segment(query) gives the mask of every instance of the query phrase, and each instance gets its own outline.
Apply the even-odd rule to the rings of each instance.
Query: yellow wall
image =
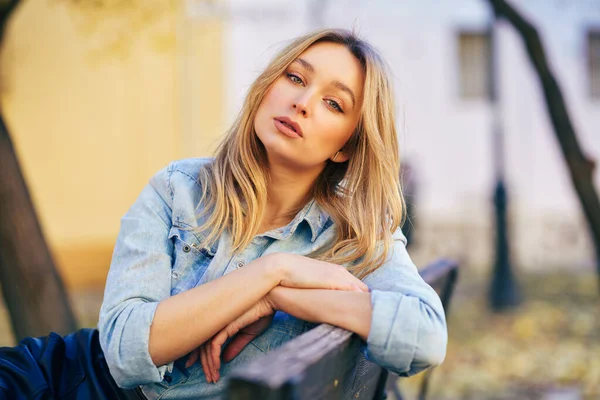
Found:
[[[157,19],[123,34],[118,29],[102,26],[104,19],[96,20],[93,32],[89,24],[94,17],[89,11],[82,13],[67,2],[47,0],[30,0],[24,2],[11,19],[0,59],[2,89],[0,103],[45,233],[65,282],[70,288],[104,284],[121,218],[152,174],[172,160],[183,157],[208,155],[209,147],[223,130],[222,68],[222,27],[219,21],[189,21],[176,6]]]

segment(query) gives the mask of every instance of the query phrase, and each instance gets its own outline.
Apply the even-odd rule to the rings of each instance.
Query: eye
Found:
[[[337,102],[333,100],[327,99],[326,102],[329,106],[337,112],[339,112],[343,113],[343,109],[341,107]]]
[[[296,75],[292,73],[287,73],[287,77],[293,82],[297,84],[303,85],[304,83],[301,78]]]

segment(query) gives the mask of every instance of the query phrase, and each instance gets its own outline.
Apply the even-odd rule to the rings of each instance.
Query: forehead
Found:
[[[311,64],[314,68],[314,74],[320,79],[327,81],[340,81],[351,89],[361,98],[364,81],[364,72],[359,60],[344,46],[340,44],[327,42],[321,42],[313,45],[303,52],[299,57]]]

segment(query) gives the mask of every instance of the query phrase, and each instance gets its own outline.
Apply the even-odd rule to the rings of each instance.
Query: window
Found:
[[[600,99],[600,30],[588,32],[587,49],[588,53],[589,73],[590,94],[592,98]]]
[[[490,86],[491,62],[491,44],[489,31],[481,32],[460,32],[458,38],[458,45],[460,69],[460,97],[467,99],[489,99],[491,94]]]

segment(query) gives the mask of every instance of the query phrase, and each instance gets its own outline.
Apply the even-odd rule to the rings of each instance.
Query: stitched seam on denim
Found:
[[[328,220],[329,222],[330,217],[321,207],[315,199],[313,206],[311,206],[311,210],[315,206],[319,208],[317,211],[319,212],[319,215],[317,218],[320,216],[321,217],[320,222],[317,219],[316,226],[316,230],[317,234],[316,235],[317,237],[322,233],[327,222]]]
[[[190,230],[193,229],[193,226],[184,222],[180,220],[176,220],[178,221],[173,221],[173,227],[181,228],[186,230]]]
[[[150,185],[155,192],[163,203],[164,203],[171,213],[172,215],[172,210],[159,193],[154,186]],[[169,223],[169,222],[164,220],[158,213],[156,213],[159,217],[159,218],[167,228],[170,228]]]
[[[175,235],[176,238],[185,245],[189,246],[191,251],[199,255],[203,255],[212,259],[215,256],[210,256],[208,252],[203,248],[200,248],[200,249],[196,246],[187,242],[177,235]]]
[[[313,225],[313,221],[309,218],[305,218],[307,217],[305,216],[302,218],[307,221],[311,230],[311,243],[315,241],[319,234],[319,232],[318,231],[320,227],[316,223],[314,227]],[[313,199],[311,204],[306,213],[306,216],[312,210],[316,203],[316,199]]]
[[[315,201],[313,198],[310,205],[307,209],[302,216],[298,216],[289,224],[293,224],[290,227],[289,233],[286,235],[281,235],[282,239],[283,240],[284,240],[288,238],[294,234],[298,227],[300,223],[304,220],[306,220],[312,230],[312,227],[310,222],[308,218],[306,218],[309,212],[312,208],[314,205]]]
[[[165,386],[164,384],[162,385],[165,389],[157,398],[157,400],[161,399],[167,394],[178,387],[184,385],[189,379],[189,375],[187,378],[173,385]]]
[[[200,233],[197,229],[197,227],[194,227],[182,221],[178,220],[174,221],[172,226],[179,229],[190,232],[197,240],[199,244],[203,243],[204,239],[203,237],[199,237]],[[207,256],[213,258],[218,250],[217,242],[207,247],[202,247],[201,251],[205,251]],[[184,242],[186,241],[181,240]]]
[[[167,174],[166,185],[172,200],[173,202],[174,196],[174,195],[171,184],[171,178],[173,171],[173,163],[170,163],[167,169]]]
[[[187,177],[195,183],[198,187],[202,188],[201,184],[198,181],[198,180],[187,172],[181,169],[177,169],[173,172],[178,172]]]
[[[250,344],[253,346],[262,353],[265,354],[267,353],[251,341]]]

